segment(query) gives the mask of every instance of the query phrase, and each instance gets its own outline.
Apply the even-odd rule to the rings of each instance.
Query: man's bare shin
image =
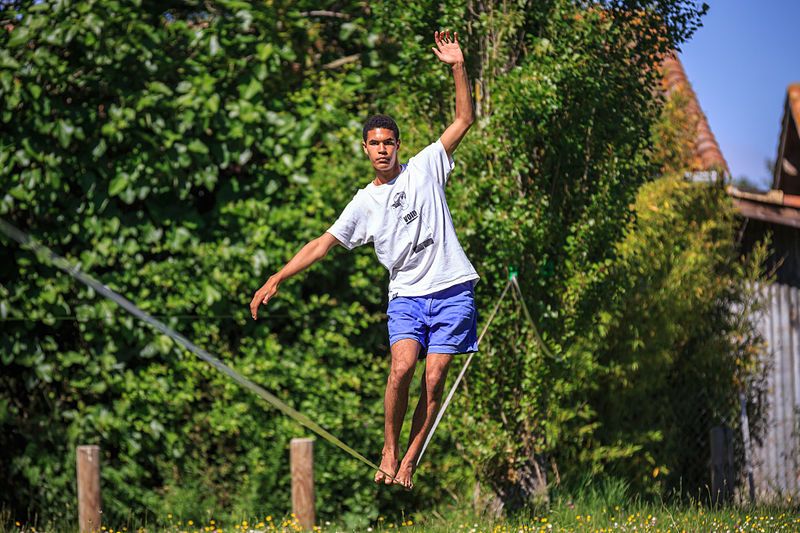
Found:
[[[384,455],[398,457],[398,445],[399,437],[407,409],[410,384],[414,373],[417,357],[420,347],[417,341],[410,339],[404,339],[399,341],[392,346],[392,367],[389,375],[384,399],[385,417],[385,441],[383,451]]]
[[[432,426],[440,406],[449,365],[453,356],[448,354],[429,354],[428,365],[432,365],[424,372],[419,402],[414,413],[407,451],[403,459],[404,463],[415,464],[425,439]]]

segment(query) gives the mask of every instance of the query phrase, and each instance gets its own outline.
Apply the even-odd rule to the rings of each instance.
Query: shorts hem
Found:
[[[477,346],[471,346],[466,349],[459,349],[458,347],[437,345],[433,345],[428,347],[427,351],[429,354],[432,353],[456,355],[457,354],[476,353],[479,351]]]
[[[402,333],[404,334],[399,334],[391,338],[389,343],[391,348],[395,343],[401,340],[408,339],[416,340],[421,346],[421,352],[424,352],[426,350],[426,346],[424,342],[418,337],[412,334],[408,334]]]

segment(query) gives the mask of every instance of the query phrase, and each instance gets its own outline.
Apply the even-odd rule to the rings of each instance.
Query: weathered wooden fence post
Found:
[[[313,439],[307,438],[295,438],[291,440],[290,453],[290,458],[292,485],[292,508],[302,528],[306,530],[312,530],[315,524],[315,497],[313,467]]]
[[[100,448],[96,445],[83,445],[77,447],[76,455],[77,473],[77,485],[79,520],[79,529],[80,533],[100,532],[101,526],[100,470]]]
[[[734,473],[732,430],[724,426],[716,426],[711,429],[710,433],[711,455],[711,503],[715,505],[730,501],[733,493]]]

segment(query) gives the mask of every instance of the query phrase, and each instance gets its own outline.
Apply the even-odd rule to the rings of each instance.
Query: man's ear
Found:
[[[362,148],[365,154],[368,155],[368,153],[367,146],[365,141],[362,141],[361,146],[362,144]]]

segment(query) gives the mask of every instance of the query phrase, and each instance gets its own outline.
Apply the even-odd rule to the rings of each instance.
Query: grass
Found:
[[[322,520],[314,530],[328,533],[358,531],[370,533],[388,533],[400,530],[406,533],[488,533],[615,532],[753,532],[764,533],[800,531],[800,507],[789,498],[780,505],[708,507],[693,501],[674,504],[646,502],[637,497],[628,497],[625,485],[612,483],[580,491],[573,497],[555,495],[549,508],[520,514],[514,517],[493,517],[460,508],[442,509],[425,514],[417,513],[395,520],[381,517],[359,528],[348,527],[335,521]],[[143,525],[129,524],[103,528],[103,533],[152,533],[157,532],[180,533],[255,533],[272,531],[293,532],[302,530],[295,515],[283,517],[263,516],[235,523],[219,523],[214,520],[201,521],[168,515],[162,522]],[[0,514],[0,533],[33,533],[75,531],[69,524],[52,524],[41,526],[16,522],[7,512]]]

